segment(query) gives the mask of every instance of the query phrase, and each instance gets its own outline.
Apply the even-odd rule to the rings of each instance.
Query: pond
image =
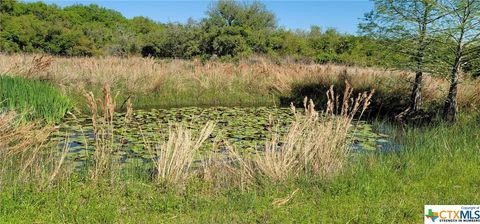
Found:
[[[254,152],[262,148],[265,141],[270,138],[272,131],[286,133],[290,124],[294,119],[294,115],[290,108],[266,107],[213,107],[209,108],[188,107],[184,108],[139,110],[134,111],[131,122],[127,123],[122,119],[125,115],[121,113],[117,113],[113,123],[114,127],[115,144],[117,149],[116,153],[124,162],[130,158],[137,158],[148,160],[152,154],[144,146],[157,143],[165,139],[171,125],[180,125],[191,130],[195,136],[201,129],[208,121],[214,121],[216,125],[214,130],[207,142],[203,145],[202,150],[212,150],[214,144],[225,141],[232,145],[242,152]],[[62,142],[61,147],[68,143],[69,157],[76,161],[82,161],[92,154],[94,142],[93,128],[91,118],[86,115],[74,117],[70,116],[61,123],[59,131],[53,135],[53,139]],[[387,134],[380,132],[370,124],[364,121],[354,121],[354,127],[350,133],[354,140],[351,146],[354,151],[359,152],[382,150],[388,150],[394,145]]]

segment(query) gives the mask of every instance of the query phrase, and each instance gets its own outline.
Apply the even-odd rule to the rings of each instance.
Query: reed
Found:
[[[49,140],[49,136],[55,129],[54,127],[42,125],[41,122],[26,122],[20,119],[20,116],[13,112],[4,112],[0,114],[0,164],[0,188],[3,183],[18,183],[22,185],[32,184],[40,189],[49,186],[60,180],[62,180],[70,175],[71,170],[65,166],[68,162],[65,160],[68,149],[66,146],[61,152],[55,147],[59,144]]]
[[[2,151],[0,154],[3,159],[7,159],[21,154],[23,153],[25,149],[33,148],[37,146],[46,141],[49,135],[53,129],[51,126],[42,126],[37,123],[39,122],[21,123],[19,117],[22,117],[13,112],[2,112],[0,115],[0,148]]]
[[[265,143],[265,148],[263,152],[256,155],[254,161],[260,172],[270,180],[284,182],[303,175],[314,175],[322,178],[326,178],[342,170],[347,161],[350,152],[348,134],[354,117],[361,116],[367,108],[375,91],[365,92],[355,97],[352,94],[353,90],[347,82],[343,95],[343,99],[339,102],[339,97],[335,97],[332,86],[327,94],[328,101],[325,112],[319,113],[315,110],[315,106],[312,100],[305,98],[304,102],[305,108],[304,114],[296,112],[296,119],[290,127],[286,135],[280,137],[277,133]]]
[[[287,183],[306,176],[313,176],[317,179],[327,179],[337,174],[343,170],[350,156],[350,145],[349,133],[354,118],[361,117],[369,105],[375,91],[364,92],[354,96],[352,87],[347,83],[342,98],[334,94],[333,85],[327,93],[328,102],[325,111],[318,113],[312,100],[304,98],[304,113],[297,112],[296,108],[292,105],[292,109],[295,114],[295,121],[291,124],[287,133],[282,135],[278,130],[272,130],[272,137],[265,141],[263,149],[252,155],[240,152],[227,143],[222,146],[226,149],[223,156],[209,154],[202,164],[201,177],[207,182],[212,184],[216,187],[223,186],[236,186],[242,189],[247,189],[266,179],[273,182]]]
[[[43,119],[49,123],[58,122],[73,105],[71,101],[67,97],[63,95],[61,91],[56,88],[51,84],[36,80],[31,80],[20,77],[4,76],[0,76],[0,108],[5,108],[9,110],[14,110],[24,115],[25,119],[30,121],[39,119]]]
[[[115,117],[115,97],[112,97],[109,84],[105,84],[102,91],[102,98],[96,99],[92,92],[86,93],[83,95],[86,97],[91,114],[91,119],[94,135],[94,151],[92,160],[93,164],[90,170],[90,179],[96,182],[102,177],[109,176],[113,182],[119,164],[114,154],[117,147],[115,136],[115,129],[113,124]]]
[[[344,84],[347,80],[358,93],[376,88],[376,94],[372,97],[370,109],[380,109],[392,113],[404,110],[407,106],[414,74],[406,72],[372,67],[360,67],[329,64],[324,65],[291,63],[279,64],[263,58],[244,59],[236,63],[226,63],[211,61],[203,63],[197,60],[160,60],[149,58],[131,57],[127,58],[111,57],[87,58],[68,58],[54,57],[49,59],[50,63],[48,69],[37,69],[37,73],[27,76],[34,79],[48,80],[74,96],[85,89],[100,94],[104,83],[109,84],[114,91],[120,91],[119,98],[124,99],[131,98],[133,104],[137,107],[207,106],[212,105],[232,106],[237,105],[275,105],[296,101],[299,107],[304,96],[312,97],[317,105],[324,106],[326,101],[324,94],[332,84],[337,87],[336,94],[342,94]],[[433,110],[444,102],[449,86],[449,80],[436,76],[425,76],[423,91],[425,109]],[[462,75],[458,95],[460,109],[468,109],[480,105],[479,79],[474,80]],[[25,73],[20,68],[27,68],[35,67],[37,55],[0,55],[0,74],[11,72]],[[78,97],[78,106],[83,106],[84,100]],[[320,96],[322,100],[314,99]]]
[[[200,132],[199,136],[194,138],[190,131],[180,126],[170,127],[167,141],[156,143],[153,147],[155,157],[154,162],[155,167],[154,178],[157,183],[177,186],[184,186],[187,180],[192,177],[194,172],[191,170],[194,159],[203,143],[205,142],[212,132],[214,127],[214,123],[209,121]]]

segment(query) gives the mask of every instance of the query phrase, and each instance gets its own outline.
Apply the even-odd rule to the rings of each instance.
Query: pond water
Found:
[[[218,144],[222,139],[243,152],[253,152],[260,149],[273,131],[283,133],[287,132],[289,124],[294,120],[294,114],[289,108],[245,107],[214,107],[208,108],[189,107],[185,108],[140,110],[135,110],[131,122],[127,123],[123,120],[124,114],[118,113],[114,123],[114,137],[118,156],[124,161],[133,158],[149,160],[151,154],[144,146],[157,143],[166,138],[170,126],[174,124],[191,129],[195,136],[206,122],[213,121],[217,124],[213,132],[201,150],[211,150],[214,144]],[[76,161],[83,161],[93,153],[94,138],[91,118],[87,115],[67,118],[61,123],[59,131],[53,135],[53,139],[61,142],[62,147],[68,144],[69,152],[69,157]],[[352,149],[357,152],[383,150],[388,150],[394,146],[387,134],[378,131],[369,123],[357,120],[351,134],[354,139]]]

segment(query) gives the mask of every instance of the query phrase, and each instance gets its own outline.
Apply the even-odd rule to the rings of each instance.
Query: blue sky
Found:
[[[355,34],[357,30],[357,25],[363,14],[369,11],[373,8],[373,4],[367,0],[319,0],[313,1],[273,0],[261,1],[266,5],[267,9],[271,11],[277,16],[279,25],[286,28],[293,29],[309,29],[311,25],[318,25],[324,29],[332,26],[341,32]],[[159,22],[178,22],[183,23],[187,21],[190,17],[194,19],[200,19],[204,17],[206,11],[213,1],[211,0],[184,0],[180,1],[162,0],[142,0],[138,1],[116,0],[103,0],[99,1],[85,0],[44,0],[44,2],[50,3],[54,3],[61,6],[71,5],[76,3],[85,4],[96,4],[119,11],[128,18],[136,16],[145,16]],[[26,1],[31,3],[31,0]]]

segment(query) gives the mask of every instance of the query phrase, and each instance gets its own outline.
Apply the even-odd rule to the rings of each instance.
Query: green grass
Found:
[[[403,148],[400,152],[362,154],[353,157],[351,166],[335,178],[327,182],[307,177],[285,185],[264,184],[248,191],[241,191],[235,188],[215,190],[201,182],[191,183],[180,193],[167,190],[150,182],[144,178],[126,178],[113,184],[106,180],[96,184],[84,182],[74,177],[71,181],[62,183],[56,187],[39,190],[36,186],[5,184],[0,186],[0,221],[7,223],[28,223],[32,222],[47,223],[145,223],[334,223],[423,223],[423,204],[478,204],[480,200],[480,135],[478,118],[462,117],[459,123],[454,125],[442,124],[434,127],[416,128],[407,128],[401,141]],[[281,206],[271,205],[275,199],[288,197],[296,188],[301,189],[289,202]]]
[[[42,81],[25,79],[20,77],[4,76],[0,76],[0,109],[14,110],[24,115],[27,120],[43,119],[47,122],[55,122],[62,118],[65,114],[72,106],[71,101],[52,85]]]

